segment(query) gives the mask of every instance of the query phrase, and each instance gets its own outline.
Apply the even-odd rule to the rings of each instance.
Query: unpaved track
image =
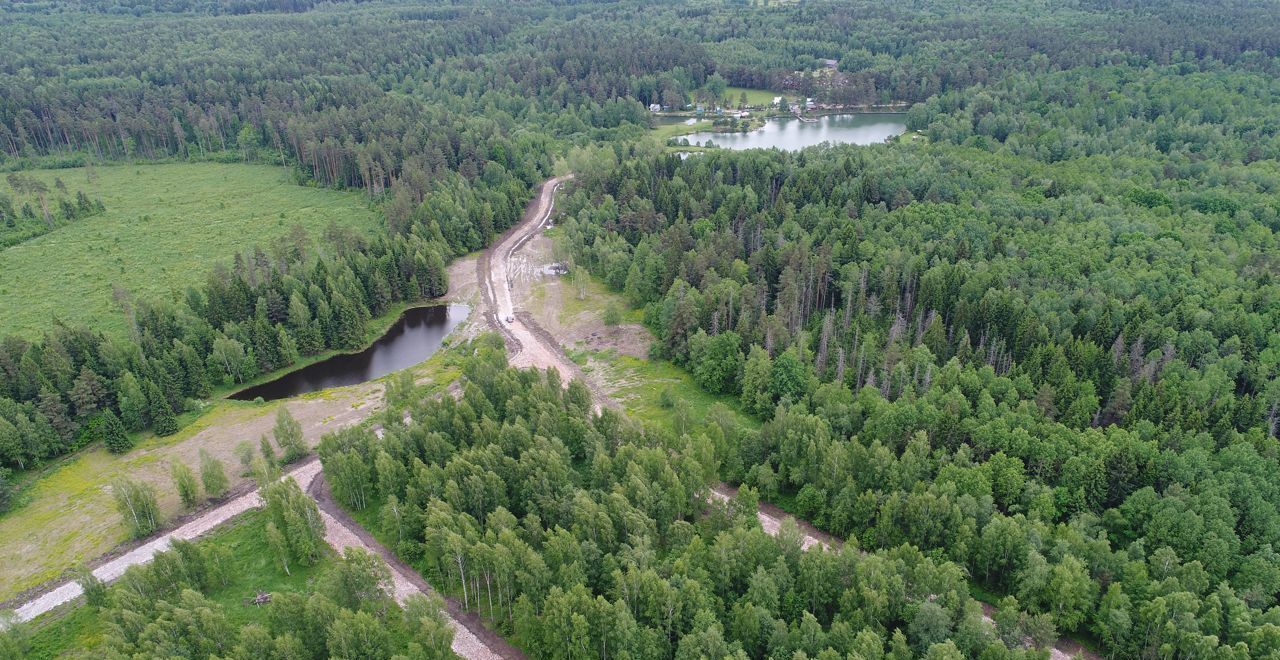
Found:
[[[516,311],[511,295],[510,264],[513,254],[543,229],[554,208],[554,194],[569,177],[557,177],[544,183],[537,199],[529,205],[520,223],[507,232],[477,263],[482,292],[482,305],[491,326],[503,334],[508,343],[511,365],[519,367],[553,367],[560,371],[566,383],[575,376],[591,386],[591,381],[585,378],[575,363],[568,359],[556,338],[540,326],[531,314]],[[775,506],[761,501],[756,515],[765,532],[777,536],[786,517],[795,520],[802,534],[801,545],[806,550],[819,546],[828,550],[841,548],[841,540],[819,530],[810,523],[796,519]],[[1064,637],[1049,651],[1052,660],[1068,660],[1078,655],[1093,660],[1100,660],[1100,656],[1084,649],[1078,642]],[[721,482],[709,492],[709,498],[724,501],[732,500],[737,490]],[[603,406],[619,407],[617,403],[605,392],[595,387],[591,387],[598,411]],[[984,604],[984,619],[991,623],[994,607]],[[505,321],[514,316],[513,323]]]
[[[173,530],[156,537],[122,555],[102,564],[92,571],[94,575],[105,582],[111,582],[123,575],[128,568],[149,562],[156,554],[168,549],[174,540],[192,540],[200,537],[238,515],[263,504],[258,491],[254,490],[215,507],[200,516]],[[28,621],[82,595],[83,590],[78,582],[69,581],[27,602],[15,610],[20,621]],[[287,474],[305,487],[320,470],[320,462],[313,458]]]
[[[319,474],[306,489],[309,495],[318,502],[326,527],[326,540],[339,552],[348,547],[358,547],[380,556],[391,569],[395,599],[402,604],[410,595],[437,593],[416,571],[378,541],[334,501],[328,484],[323,474]],[[500,636],[487,628],[479,616],[463,609],[456,599],[441,595],[446,605],[446,615],[455,631],[452,648],[460,657],[478,660],[512,660],[526,658],[524,654]]]
[[[561,375],[564,386],[573,378],[588,382],[578,365],[569,358],[558,341],[543,329],[531,315],[519,309],[521,302],[513,296],[513,282],[511,276],[512,256],[545,228],[554,210],[554,195],[572,175],[551,178],[543,183],[537,196],[529,203],[519,223],[503,234],[477,261],[477,276],[482,294],[482,314],[491,327],[502,334],[507,344],[510,365],[520,368],[555,368]],[[618,406],[608,396],[592,387],[592,394],[597,411],[606,406]]]

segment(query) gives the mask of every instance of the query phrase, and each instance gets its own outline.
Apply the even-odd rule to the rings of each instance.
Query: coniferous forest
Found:
[[[684,2],[314,2],[299,0],[0,0],[0,164],[12,195],[0,192],[0,253],[92,224],[105,205],[61,179],[53,190],[30,170],[197,161],[273,164],[295,184],[356,192],[384,221],[372,237],[335,225],[317,236],[300,231],[237,254],[210,254],[204,282],[160,299],[117,294],[123,334],[50,320],[43,335],[0,337],[0,512],[10,503],[10,481],[98,441],[121,453],[141,434],[171,435],[194,404],[326,351],[361,349],[373,318],[449,291],[448,263],[485,247],[516,222],[542,180],[572,172],[558,202],[558,237],[575,264],[626,299],[655,338],[649,357],[674,363],[757,424],[735,424],[726,409],[679,435],[595,406],[588,386],[547,371],[508,369],[501,341],[486,336],[466,345],[456,396],[404,398],[381,435],[359,426],[326,437],[317,448],[336,499],[438,588],[534,658],[1047,658],[1046,644],[1065,635],[1107,658],[1262,658],[1280,655],[1280,5],[1272,0],[1201,0]],[[265,625],[182,626],[222,579],[216,551],[184,546],[157,567],[134,573],[103,605],[111,657],[440,657],[449,651],[404,641],[441,635],[435,604],[390,605],[377,595],[350,596],[333,580],[386,581],[356,555],[325,569],[311,602],[290,596]],[[908,134],[875,146],[825,145],[799,151],[682,149],[655,138],[651,108],[737,104],[733,87],[845,106],[900,108]],[[758,502],[773,502],[843,542],[839,548],[802,550],[797,529],[766,535],[754,517]],[[728,503],[707,499],[720,481],[741,487]],[[372,651],[357,651],[359,634],[378,636]],[[988,623],[979,599],[998,606]]]

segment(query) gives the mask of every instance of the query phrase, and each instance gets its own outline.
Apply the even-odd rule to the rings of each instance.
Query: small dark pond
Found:
[[[369,381],[424,361],[440,348],[445,337],[469,315],[470,308],[466,305],[450,304],[407,309],[384,335],[363,351],[350,354],[340,354],[283,375],[274,380],[244,389],[231,395],[230,399],[251,400],[260,397],[266,400],[275,400],[326,389]]]

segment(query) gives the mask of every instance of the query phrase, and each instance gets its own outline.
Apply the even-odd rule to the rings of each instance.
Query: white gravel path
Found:
[[[158,553],[168,549],[174,539],[183,540],[196,539],[241,513],[262,505],[261,498],[256,490],[224,503],[193,520],[97,567],[92,574],[107,583],[118,579],[130,567],[148,562]],[[84,591],[76,581],[68,581],[18,607],[15,612],[20,621],[28,621],[82,595]],[[316,461],[298,468],[287,474],[297,480],[304,490],[320,470],[320,463]]]
[[[493,652],[467,628],[445,613],[446,618],[454,629],[452,648],[460,657],[476,660],[502,660],[501,656]],[[339,554],[349,547],[356,547],[368,551],[376,556],[376,552],[370,548],[351,530],[327,513],[322,510],[321,515],[326,527],[325,539]],[[393,586],[393,596],[397,603],[403,604],[410,596],[423,593],[412,581],[394,566],[390,566]]]
[[[240,514],[263,505],[259,492],[255,490],[225,503],[172,531],[162,535],[100,566],[92,573],[105,582],[115,581],[130,567],[147,563],[158,553],[169,549],[174,539],[191,540],[198,538]],[[28,621],[82,595],[83,590],[77,581],[69,581],[19,607],[15,612],[20,621]],[[470,631],[445,613],[446,617],[455,630],[453,650],[464,658],[479,660],[501,660]],[[346,548],[354,546],[373,552],[357,535],[327,513],[320,511],[325,526],[325,540],[340,553]],[[391,572],[393,581],[393,596],[398,603],[403,603],[410,595],[422,593],[407,577],[393,567]],[[322,468],[320,461],[313,461],[286,474],[286,478],[293,478],[305,493]]]

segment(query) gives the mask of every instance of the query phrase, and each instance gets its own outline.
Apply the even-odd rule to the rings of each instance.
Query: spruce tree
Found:
[[[106,410],[99,415],[99,430],[104,444],[111,453],[120,454],[128,451],[133,445],[132,440],[121,420],[110,410]]]

